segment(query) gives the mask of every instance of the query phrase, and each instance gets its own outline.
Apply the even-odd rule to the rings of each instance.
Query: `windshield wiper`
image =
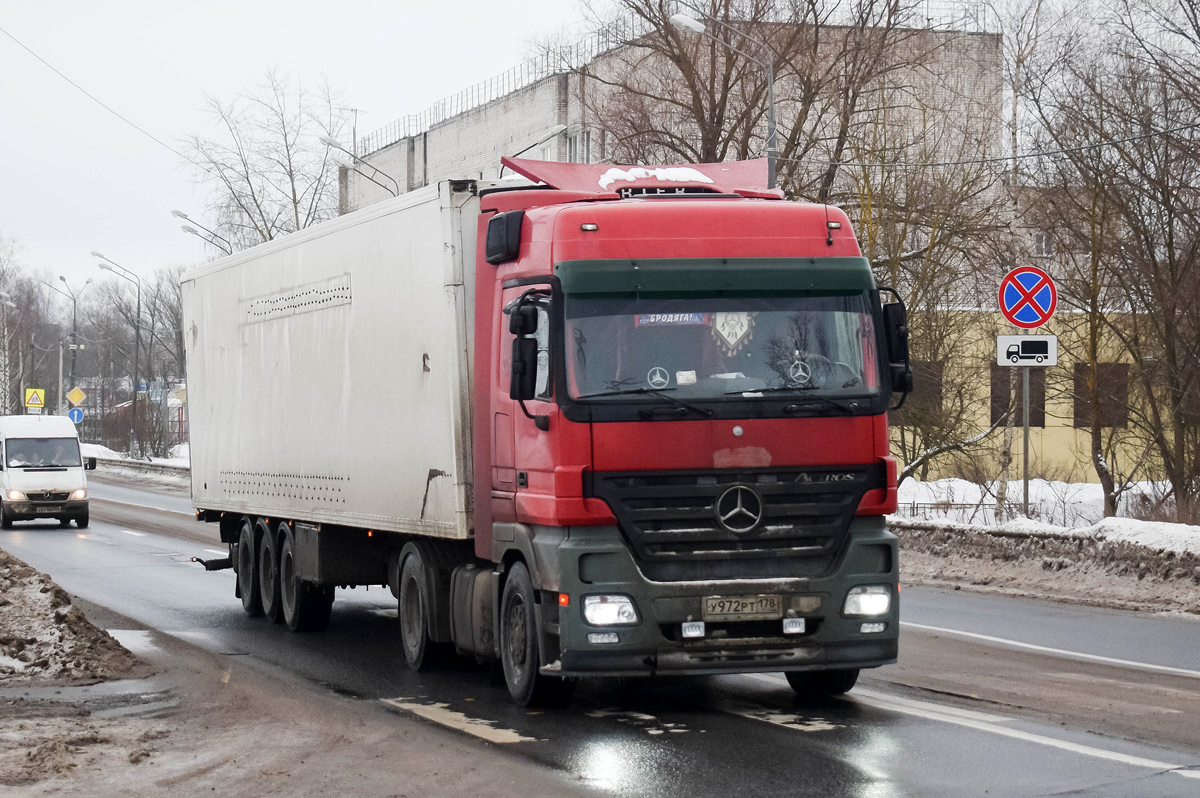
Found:
[[[675,388],[656,389],[643,386],[634,388],[581,395],[578,399],[584,399],[613,396],[628,395],[652,395],[671,402],[694,412],[707,416],[713,416],[713,411],[698,407],[668,394],[665,392],[676,390]]]
[[[858,402],[852,402],[848,405],[833,399],[817,394],[804,397],[802,402],[787,405],[783,409],[785,413],[793,413],[817,405],[822,405],[826,407],[839,410],[848,413],[852,413],[856,411],[858,407]]]

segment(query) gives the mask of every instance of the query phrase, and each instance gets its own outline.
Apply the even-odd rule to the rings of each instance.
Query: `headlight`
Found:
[[[588,624],[596,626],[631,625],[639,622],[638,614],[632,600],[628,596],[618,595],[595,595],[583,597],[583,611],[584,617]]]
[[[850,616],[880,616],[885,615],[890,611],[891,597],[889,586],[884,585],[855,586],[848,592],[843,609],[844,614]]]
[[[71,495],[71,500],[82,500],[87,499],[87,492],[85,488],[81,488],[75,490]]]
[[[13,502],[22,501],[27,501],[27,497],[23,492],[16,490],[10,490],[7,494],[8,500]]]

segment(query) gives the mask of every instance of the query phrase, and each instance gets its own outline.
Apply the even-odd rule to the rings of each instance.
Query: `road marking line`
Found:
[[[156,506],[117,500],[103,497],[98,497],[93,495],[91,500],[95,501],[119,504],[134,507],[146,509],[152,509],[157,511],[177,514],[195,518],[195,513],[175,510]]]
[[[204,552],[222,555],[228,554],[228,552],[223,550],[205,549],[204,548]]]
[[[848,694],[843,698],[866,705],[941,722],[953,724],[1097,758],[1105,759],[1128,765],[1172,772],[1189,779],[1200,779],[1200,770],[1186,770],[1191,766],[1173,764],[1071,742],[1001,726],[996,721],[982,720],[972,716],[988,717],[982,713],[894,696],[856,687],[852,694]],[[763,674],[746,674],[777,683],[783,679]],[[1004,718],[1001,723],[1014,719]]]
[[[129,530],[122,530],[122,533],[134,536],[144,536],[145,533]]]
[[[493,727],[495,721],[473,718],[449,709],[447,704],[442,703],[432,704],[417,704],[405,698],[380,699],[382,703],[392,707],[418,716],[443,726],[464,732],[493,743],[501,743],[534,742],[535,738],[523,736],[513,730]]]
[[[1145,663],[1043,646],[982,634],[926,625],[901,620],[901,626],[932,632],[954,635],[991,642],[1003,645],[1092,661],[1197,678],[1200,678],[1200,671]]]

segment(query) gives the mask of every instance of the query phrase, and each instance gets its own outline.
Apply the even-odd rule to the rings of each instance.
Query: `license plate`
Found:
[[[759,595],[757,596],[739,596],[729,597],[715,596],[705,597],[702,616],[704,621],[776,620],[782,617],[782,597],[777,595]]]
[[[34,510],[38,513],[56,513],[61,512],[61,506],[39,506]]]

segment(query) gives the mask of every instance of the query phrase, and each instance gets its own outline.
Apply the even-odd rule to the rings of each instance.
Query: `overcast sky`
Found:
[[[118,113],[170,145],[205,126],[204,93],[225,99],[256,83],[271,65],[314,82],[323,74],[343,92],[347,106],[364,109],[357,126],[360,137],[402,115],[420,112],[437,100],[509,68],[534,52],[533,42],[570,26],[579,31],[580,15],[573,0],[447,0],[360,0],[334,3],[309,0],[92,0],[0,0],[0,27]],[[180,231],[173,207],[202,219],[205,193],[178,156],[104,109],[0,32],[0,236],[17,239],[23,264],[77,281],[100,274],[88,252],[95,250],[145,276],[158,265],[202,262],[204,244]]]

